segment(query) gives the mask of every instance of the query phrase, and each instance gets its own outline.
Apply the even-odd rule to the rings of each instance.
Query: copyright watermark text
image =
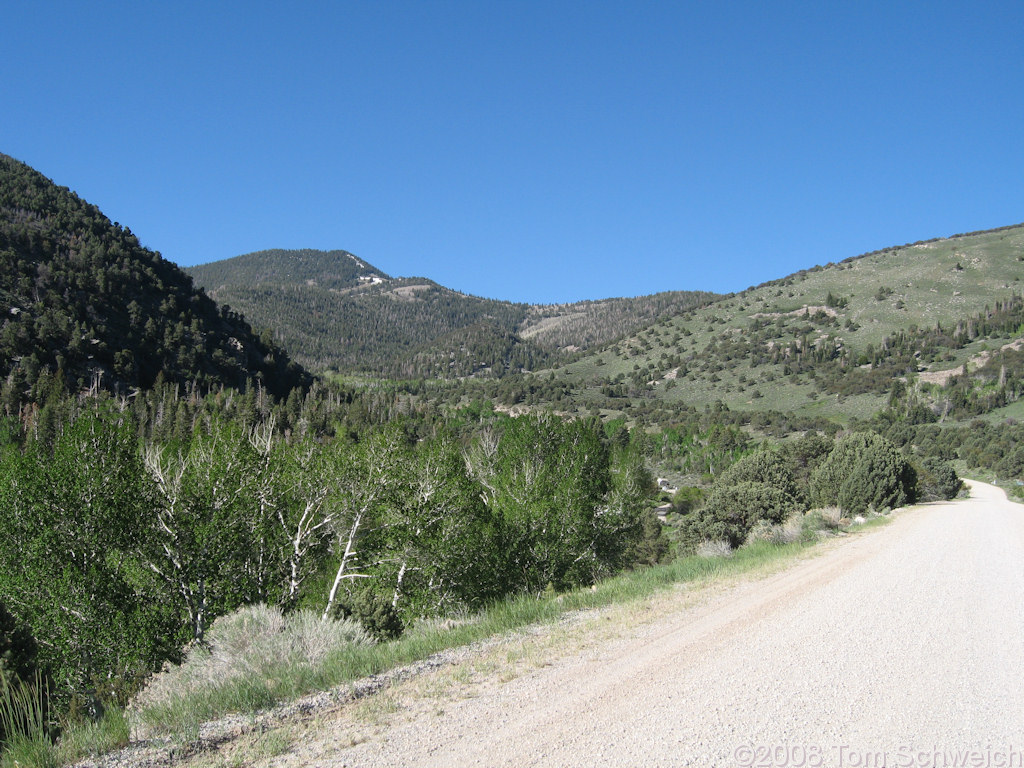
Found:
[[[1024,768],[1024,749],[1010,746],[988,746],[984,748],[922,747],[902,745],[887,749],[867,749],[852,745],[770,744],[743,743],[735,748],[733,758],[738,768],[823,768],[830,765],[839,768]]]

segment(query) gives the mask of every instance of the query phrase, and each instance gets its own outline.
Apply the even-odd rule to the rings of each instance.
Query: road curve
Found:
[[[350,747],[327,735],[310,733],[299,749],[269,762],[273,765],[376,766],[762,766],[898,766],[940,768],[947,765],[1024,766],[1024,506],[1012,503],[995,487],[974,482],[971,499],[925,505],[898,513],[890,525],[850,538],[777,574],[722,590],[703,603],[676,611],[587,653],[573,654],[505,683],[485,686],[472,697],[445,703],[442,712],[425,708],[364,742]]]

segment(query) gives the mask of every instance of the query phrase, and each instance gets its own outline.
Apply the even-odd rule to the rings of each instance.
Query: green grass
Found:
[[[38,675],[33,683],[25,683],[16,679],[9,681],[0,674],[0,736],[5,739],[0,745],[0,768],[46,768],[59,765],[56,751],[49,737],[43,679]]]
[[[0,743],[0,768],[47,768],[74,763],[85,757],[105,754],[126,745],[130,742],[130,730],[124,711],[115,707],[108,708],[99,721],[65,725],[56,744],[51,737],[51,729],[46,714],[44,702],[40,694],[43,684],[38,676],[33,684],[5,683],[0,676],[0,732],[10,735],[6,743]]]
[[[107,753],[125,746],[130,742],[130,726],[123,710],[111,706],[104,713],[102,718],[97,722],[87,722],[68,726],[63,732],[56,747],[60,764],[69,764],[90,756],[95,756]]]
[[[1002,423],[1009,419],[1012,419],[1019,422],[1024,421],[1024,399],[1020,399],[1004,407],[989,412],[979,417],[987,422],[994,423]]]

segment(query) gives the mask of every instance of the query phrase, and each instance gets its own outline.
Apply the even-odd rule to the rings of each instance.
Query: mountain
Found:
[[[72,390],[98,386],[117,391],[150,387],[160,378],[169,382],[194,383],[204,388],[223,386],[243,388],[256,379],[277,396],[310,382],[309,375],[270,340],[257,337],[241,315],[217,304],[174,264],[142,246],[130,230],[106,218],[98,209],[14,158],[0,154],[0,354],[0,376],[4,381],[4,400],[8,406],[44,379]]]
[[[481,298],[454,291],[425,278],[393,278],[347,251],[267,250],[186,269],[213,298],[240,310],[258,326],[271,328],[275,339],[289,349],[301,363],[312,369],[361,372],[400,377],[460,377],[483,374],[491,376],[553,364],[578,351],[611,340],[654,321],[693,308],[714,298],[714,294],[678,291],[633,299],[619,299],[563,305],[537,306]]]
[[[291,286],[317,287],[330,291],[342,291],[391,279],[389,276],[346,251],[288,250],[273,249],[239,256],[186,269],[198,283],[206,287],[212,293],[238,287]]]
[[[657,323],[549,372],[568,385],[578,405],[621,414],[637,407],[668,409],[721,403],[734,410],[784,412],[792,415],[836,419],[866,418],[891,405],[926,408],[938,418],[986,412],[1015,401],[1022,389],[1024,346],[1024,224],[989,231],[961,234],[887,249],[812,268],[746,290]]]

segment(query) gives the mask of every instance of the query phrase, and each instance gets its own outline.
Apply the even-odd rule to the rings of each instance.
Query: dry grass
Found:
[[[330,655],[354,646],[369,645],[373,642],[356,621],[321,621],[320,617],[308,611],[300,611],[284,616],[279,608],[254,604],[214,621],[204,644],[192,646],[181,666],[170,667],[155,676],[133,702],[132,713],[138,725],[144,726],[161,721],[181,706],[181,702],[213,700],[226,689],[233,691],[232,695],[248,698],[257,706],[265,705],[274,698],[270,691],[275,680],[303,677],[303,672],[313,672]],[[185,712],[173,717],[189,719]]]
[[[804,534],[804,516],[801,512],[793,515],[781,524],[773,524],[767,521],[760,521],[752,530],[748,536],[747,542],[763,541],[780,546],[794,543],[800,540]]]
[[[698,546],[696,554],[700,557],[708,558],[717,557],[730,557],[733,551],[730,545],[727,541],[704,541]]]

